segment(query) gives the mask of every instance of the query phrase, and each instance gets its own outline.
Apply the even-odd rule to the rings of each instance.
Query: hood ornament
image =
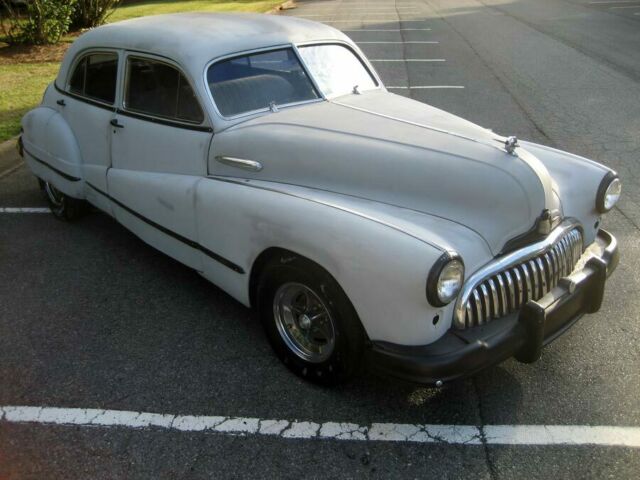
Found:
[[[514,156],[515,148],[519,147],[518,140],[516,136],[508,136],[504,143],[506,152]]]

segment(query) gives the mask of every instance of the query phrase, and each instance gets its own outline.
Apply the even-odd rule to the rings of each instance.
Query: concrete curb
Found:
[[[22,163],[23,159],[18,155],[17,146],[18,135],[4,142],[0,143],[0,178],[11,172]]]
[[[295,0],[289,0],[281,4],[266,12],[264,13],[269,14],[276,14],[281,11],[296,8]]]

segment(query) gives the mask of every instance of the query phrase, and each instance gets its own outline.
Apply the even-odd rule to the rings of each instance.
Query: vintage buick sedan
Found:
[[[423,103],[389,93],[355,43],[335,28],[302,19],[254,14],[182,14],[141,18],[100,27],[82,35],[68,50],[55,81],[47,88],[41,105],[25,115],[19,148],[44,190],[54,215],[63,219],[76,219],[89,203],[110,215],[146,242],[201,274],[246,306],[255,307],[277,356],[298,375],[325,384],[343,381],[366,365],[407,380],[440,385],[512,357],[526,363],[538,360],[543,346],[563,333],[584,314],[599,310],[607,278],[619,262],[616,239],[600,227],[601,216],[615,206],[622,189],[616,173],[598,163],[547,147],[502,136]]]

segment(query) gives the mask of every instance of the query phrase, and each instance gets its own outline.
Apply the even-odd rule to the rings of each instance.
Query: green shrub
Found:
[[[2,0],[4,7],[2,14],[2,27],[7,41],[11,44],[36,44],[36,45],[57,43],[64,34],[68,32],[71,22],[71,18],[75,9],[77,0],[28,0],[23,8],[19,10],[12,6],[9,0]]]
[[[120,0],[77,0],[77,7],[73,16],[73,22],[72,24],[74,29],[91,28],[104,24],[109,15],[116,9],[120,2]]]

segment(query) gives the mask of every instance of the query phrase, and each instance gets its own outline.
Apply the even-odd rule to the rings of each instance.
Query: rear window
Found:
[[[125,109],[156,116],[196,123],[202,123],[204,116],[193,90],[183,74],[176,68],[165,63],[148,59],[129,57],[127,64],[127,71],[128,79],[125,97]]]
[[[116,54],[106,53],[98,53],[85,56],[76,66],[72,74],[69,84],[69,90],[73,93],[112,104],[115,100],[118,58]]]
[[[226,117],[268,108],[272,105],[281,105],[312,100],[320,98],[291,47],[267,52],[252,54],[221,61],[211,66],[207,73],[208,84],[219,112]]]

